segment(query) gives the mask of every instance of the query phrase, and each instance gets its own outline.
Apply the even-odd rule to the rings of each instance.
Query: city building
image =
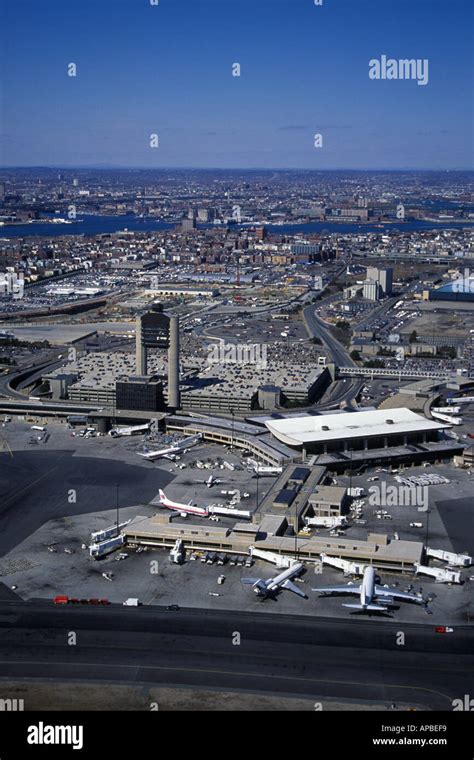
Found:
[[[116,409],[121,410],[162,411],[165,407],[163,393],[163,385],[160,379],[155,376],[132,376],[116,382]]]
[[[380,269],[376,267],[367,267],[366,279],[376,281],[380,285],[382,296],[388,296],[392,294],[393,280],[393,268],[386,268]]]
[[[376,280],[370,279],[366,279],[363,283],[363,298],[370,301],[379,301],[382,293],[380,284]]]

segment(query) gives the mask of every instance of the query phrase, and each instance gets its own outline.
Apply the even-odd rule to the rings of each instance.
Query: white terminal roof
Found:
[[[286,444],[294,446],[307,443],[354,439],[358,438],[410,433],[448,429],[450,425],[432,421],[406,408],[396,408],[387,410],[373,410],[302,417],[267,420],[265,424],[269,431],[278,439]]]

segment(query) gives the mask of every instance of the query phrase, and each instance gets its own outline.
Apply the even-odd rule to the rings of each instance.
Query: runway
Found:
[[[473,689],[474,654],[462,654],[474,650],[474,629],[458,628],[451,636],[435,634],[433,626],[403,625],[404,645],[397,644],[401,624],[378,625],[376,620],[352,620],[312,619],[283,615],[183,609],[171,611],[161,608],[126,609],[112,606],[103,608],[55,607],[42,603],[4,602],[0,604],[0,670],[3,678],[82,680],[188,686],[310,697],[316,699],[366,700],[398,703],[423,709],[452,710],[452,701]],[[68,645],[68,634],[76,634],[76,645]]]

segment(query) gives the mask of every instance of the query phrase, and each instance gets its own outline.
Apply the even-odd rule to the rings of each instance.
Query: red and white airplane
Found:
[[[185,504],[173,501],[167,498],[163,490],[159,489],[159,498],[157,501],[159,505],[171,510],[179,512],[182,516],[186,516],[189,514],[196,515],[202,517],[209,517],[209,512],[208,508],[198,507],[192,504],[192,502]],[[150,503],[156,503],[154,500]]]

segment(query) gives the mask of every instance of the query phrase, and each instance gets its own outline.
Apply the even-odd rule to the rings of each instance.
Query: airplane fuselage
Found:
[[[370,566],[365,569],[361,586],[360,598],[360,602],[362,607],[366,607],[371,604],[374,597],[375,583],[375,572],[374,567]]]
[[[170,510],[185,514],[192,514],[203,517],[207,517],[209,513],[207,508],[198,507],[190,504],[186,504],[175,502],[169,499],[165,496],[164,492],[160,490],[159,494],[160,498],[160,505]]]

